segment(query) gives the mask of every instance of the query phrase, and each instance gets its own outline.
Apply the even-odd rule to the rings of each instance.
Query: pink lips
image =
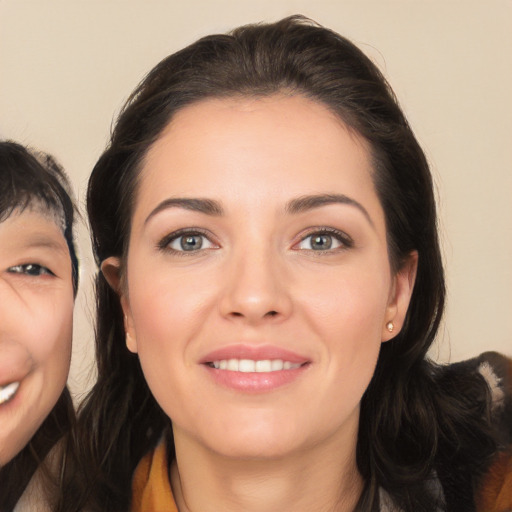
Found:
[[[253,393],[269,392],[296,380],[306,371],[311,360],[292,351],[273,346],[262,346],[233,345],[210,352],[199,361],[207,371],[212,379],[219,384],[232,390]],[[232,359],[240,360],[267,361],[279,360],[288,362],[298,366],[291,369],[286,369],[275,371],[253,372],[231,371],[212,367],[213,362]]]
[[[285,360],[295,364],[303,364],[309,362],[308,358],[300,355],[292,351],[273,346],[260,346],[238,345],[233,345],[210,352],[201,359],[200,363],[204,364],[219,360],[232,359],[272,360],[277,359]]]

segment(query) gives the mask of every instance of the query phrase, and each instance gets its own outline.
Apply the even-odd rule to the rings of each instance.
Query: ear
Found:
[[[417,251],[413,251],[407,257],[405,261],[394,277],[386,310],[385,320],[382,329],[382,342],[391,340],[401,331],[409,305],[414,287],[416,277],[418,262],[418,255]]]
[[[101,272],[112,289],[119,295],[120,301],[124,316],[124,327],[126,335],[126,344],[128,349],[133,353],[137,353],[137,345],[132,315],[127,292],[127,288],[121,276],[121,263],[119,257],[108,257],[101,264]]]

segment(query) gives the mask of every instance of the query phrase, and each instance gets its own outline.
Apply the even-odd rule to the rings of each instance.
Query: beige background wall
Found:
[[[429,158],[437,181],[449,292],[449,302],[445,326],[432,355],[443,360],[460,360],[491,348],[512,354],[512,1],[508,0],[393,0],[367,1],[231,0],[148,1],[136,0],[0,0],[0,137],[9,138],[49,151],[58,157],[71,176],[82,205],[87,176],[105,144],[113,116],[144,73],[165,56],[207,33],[224,31],[244,23],[275,20],[291,13],[303,13],[353,39],[376,61],[391,82]],[[91,322],[93,303],[90,284],[94,270],[86,229],[81,226],[82,284],[76,308],[76,325],[71,384],[78,393],[85,388],[93,353]]]

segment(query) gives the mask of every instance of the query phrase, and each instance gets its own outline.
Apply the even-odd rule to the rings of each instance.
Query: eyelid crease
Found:
[[[344,246],[340,249],[351,249],[354,245],[354,240],[346,233],[342,231],[335,228],[327,227],[314,227],[309,229],[301,233],[299,240],[293,244],[292,248],[299,244],[308,238],[315,235],[327,235],[335,237]],[[340,248],[332,250],[328,249],[324,250],[324,252],[335,251]],[[323,252],[319,250],[314,252]]]
[[[179,238],[186,235],[192,236],[196,236],[198,235],[203,236],[209,240],[213,245],[219,245],[211,239],[214,237],[206,230],[199,228],[192,227],[190,228],[182,228],[172,232],[164,236],[156,245],[158,250],[174,252],[179,253],[187,251],[175,251],[169,247],[170,243]],[[197,251],[190,251],[193,252],[199,252]]]
[[[14,265],[7,268],[7,272],[14,274],[23,275],[27,275],[31,277],[38,277],[42,275],[50,275],[56,277],[56,275],[51,269],[44,265],[37,263],[24,263],[22,264]],[[32,267],[38,267],[42,272],[35,274],[30,274],[27,267]],[[12,269],[20,269],[19,271]]]
[[[342,230],[328,226],[313,226],[303,230],[299,234],[295,236],[295,240],[292,244],[291,249],[297,251],[301,250],[319,253],[330,254],[350,249],[354,247],[354,241],[352,237]],[[156,244],[156,249],[165,253],[170,253],[179,256],[190,256],[195,255],[206,250],[211,250],[213,247],[201,248],[189,251],[183,250],[177,250],[169,246],[180,237],[189,236],[204,236],[210,243],[214,245],[213,249],[220,247],[212,233],[208,229],[190,226],[192,227],[181,228],[171,232],[162,237]],[[315,236],[313,235],[326,235],[334,237],[341,245],[341,247],[331,248],[322,250],[306,249],[300,249],[297,246],[309,237]]]

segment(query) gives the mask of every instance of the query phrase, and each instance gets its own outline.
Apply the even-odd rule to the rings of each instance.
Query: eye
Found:
[[[31,263],[27,263],[29,264],[25,264],[13,266],[6,270],[11,273],[22,274],[33,276],[49,275],[54,276],[55,274],[50,270],[46,267],[39,264]]]
[[[330,228],[331,229],[324,229],[313,232],[302,238],[295,247],[300,250],[318,251],[316,252],[325,251],[334,251],[338,249],[349,248],[353,246],[353,242],[351,238],[341,231]]]
[[[210,249],[218,247],[203,233],[198,231],[188,231],[180,230],[180,231],[172,233],[166,237],[159,243],[159,247],[164,250],[170,250],[174,252],[196,252],[202,250]]]

